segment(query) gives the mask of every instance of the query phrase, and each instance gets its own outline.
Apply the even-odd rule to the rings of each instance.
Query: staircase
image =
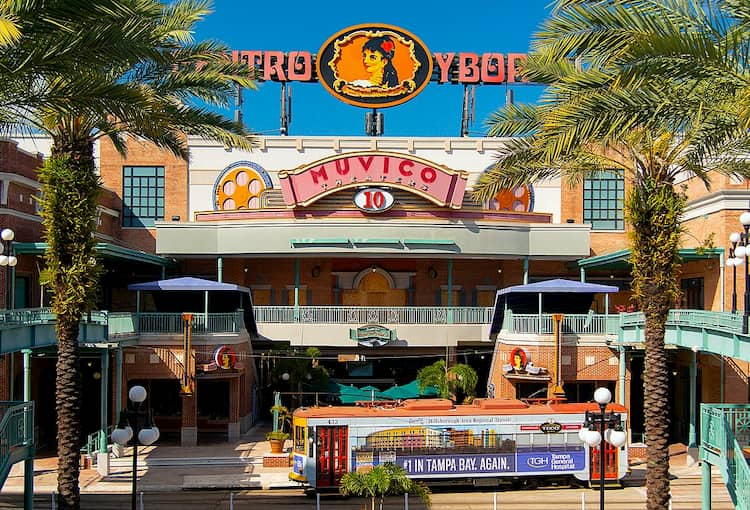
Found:
[[[750,510],[750,405],[744,404],[701,404],[701,461],[718,467],[726,484],[728,491],[737,510]]]
[[[5,402],[0,402],[0,414],[2,418],[0,422],[0,489],[4,484],[14,463],[33,458],[34,452],[33,402]]]

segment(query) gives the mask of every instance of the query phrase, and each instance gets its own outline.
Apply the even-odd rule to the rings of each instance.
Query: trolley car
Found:
[[[293,466],[289,477],[315,491],[336,490],[344,473],[351,471],[365,472],[380,464],[392,462],[402,467],[410,477],[422,480],[429,484],[454,483],[488,486],[506,484],[536,485],[544,481],[591,481],[600,479],[600,449],[588,447],[579,437],[586,411],[598,411],[597,404],[569,403],[527,404],[518,400],[478,399],[469,405],[455,405],[445,398],[397,402],[364,402],[354,408],[345,406],[299,408],[293,412]],[[616,482],[625,475],[628,467],[628,445],[618,448],[604,442],[605,481]],[[622,425],[627,424],[627,409],[621,405],[610,404],[608,411],[620,415]]]

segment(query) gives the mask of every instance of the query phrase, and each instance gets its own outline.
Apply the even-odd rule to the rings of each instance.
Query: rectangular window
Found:
[[[164,192],[165,174],[164,167],[149,166],[123,167],[123,227],[154,227],[155,221],[164,220]]]
[[[595,172],[584,180],[583,193],[583,222],[591,224],[593,230],[624,230],[624,177],[620,171],[611,170],[607,171]]]

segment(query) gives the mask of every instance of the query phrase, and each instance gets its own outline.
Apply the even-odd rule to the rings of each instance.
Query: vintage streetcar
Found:
[[[594,403],[548,403],[528,404],[518,400],[498,399],[476,399],[471,405],[456,405],[446,399],[424,399],[399,402],[361,402],[355,407],[337,406],[299,408],[293,412],[293,465],[290,478],[317,492],[336,490],[343,475],[350,471],[367,471],[380,464],[392,462],[404,468],[410,477],[432,484],[472,484],[480,486],[534,486],[546,483],[597,483],[600,479],[599,447],[588,447],[579,435],[588,411],[595,412],[600,408]],[[617,482],[626,474],[628,467],[627,444],[618,448],[604,442],[605,483]],[[624,427],[627,423],[627,409],[621,405],[610,404],[607,410],[618,417]]]

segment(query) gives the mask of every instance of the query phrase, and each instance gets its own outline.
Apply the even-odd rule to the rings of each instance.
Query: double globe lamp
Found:
[[[586,420],[579,432],[579,438],[590,447],[595,447],[600,445],[602,441],[602,430],[604,441],[619,449],[626,443],[627,437],[626,433],[623,429],[619,414],[606,412],[606,407],[611,401],[612,396],[610,390],[603,387],[597,389],[594,394],[594,399],[601,409],[599,413],[586,411]],[[600,448],[599,456],[600,464],[600,510],[604,510],[604,495],[605,461],[604,449]]]
[[[136,510],[137,480],[137,466],[138,444],[148,446],[157,441],[160,435],[159,429],[151,423],[150,413],[141,409],[141,404],[147,399],[147,391],[143,386],[135,385],[129,391],[129,399],[133,404],[133,409],[126,409],[121,412],[120,421],[111,434],[112,441],[123,446],[133,439],[133,463],[131,505],[132,510]],[[143,421],[143,427],[140,426]]]

